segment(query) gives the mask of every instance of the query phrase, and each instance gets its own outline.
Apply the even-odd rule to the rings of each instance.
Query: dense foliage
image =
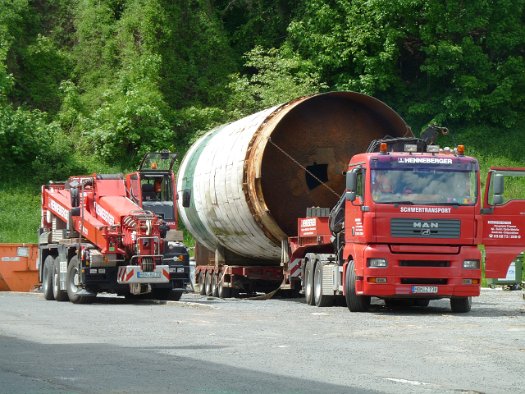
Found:
[[[485,154],[479,141],[496,138],[500,142],[496,156],[513,161],[520,160],[517,146],[508,142],[524,134],[525,84],[525,0],[434,1],[430,0],[177,0],[4,0],[0,8],[0,156],[0,192],[13,182],[34,185],[51,178],[62,178],[74,172],[132,169],[144,151],[165,148],[183,153],[199,133],[216,125],[302,95],[329,90],[353,90],[377,96],[398,111],[417,132],[430,122],[448,126],[476,145],[476,153]]]

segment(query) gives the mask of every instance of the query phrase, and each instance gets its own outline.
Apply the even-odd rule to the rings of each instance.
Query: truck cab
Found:
[[[380,152],[357,155],[350,161],[348,175],[349,189],[346,194],[344,249],[342,256],[344,262],[354,262],[356,295],[372,295],[389,299],[412,297],[427,299],[447,297],[464,303],[468,302],[468,297],[479,295],[481,276],[481,253],[477,247],[480,227],[479,164],[474,158],[464,156],[461,149],[457,152],[440,152],[438,148],[423,153],[409,146],[406,152],[388,152],[384,146]]]
[[[353,286],[355,295],[350,293],[356,310],[364,309],[371,296],[381,297],[388,301],[409,298],[424,300],[450,298],[453,312],[465,312],[470,310],[471,297],[480,294],[482,256],[478,245],[485,244],[487,253],[486,274],[502,275],[512,260],[524,247],[525,224],[524,201],[511,201],[506,209],[496,204],[503,202],[499,196],[488,200],[489,190],[496,190],[496,197],[502,192],[502,185],[490,186],[497,177],[491,170],[488,177],[486,199],[481,207],[479,165],[476,159],[464,155],[464,147],[441,150],[436,146],[429,146],[423,153],[415,146],[406,144],[404,152],[390,152],[385,143],[379,152],[360,154],[353,157],[348,168],[344,220],[344,247],[340,258],[346,277],[348,269],[353,268],[354,284],[345,288],[345,293]],[[508,230],[508,238],[499,240],[499,246],[495,245],[494,234],[490,235],[487,224],[501,222],[511,223],[512,231]],[[499,176],[511,173],[511,169],[499,169]],[[501,219],[500,214],[515,215],[513,221],[508,218]],[[514,169],[513,175],[525,174],[522,169]]]
[[[464,155],[464,147],[460,145],[455,149],[442,149],[434,145],[400,139],[381,143],[379,151],[371,151],[353,156],[346,171],[346,190],[329,215],[315,215],[298,219],[298,236],[288,238],[290,249],[289,276],[291,281],[298,276],[292,269],[298,265],[302,268],[301,283],[308,304],[322,306],[332,305],[336,296],[344,295],[349,310],[359,312],[368,310],[371,297],[383,298],[387,306],[401,305],[427,306],[432,299],[449,298],[452,311],[462,313],[471,310],[471,297],[480,295],[483,260],[486,278],[503,277],[513,259],[525,249],[525,200],[516,192],[525,186],[525,168],[491,168],[487,177],[484,196],[482,200],[479,165],[477,159]],[[484,260],[479,245],[484,245]]]

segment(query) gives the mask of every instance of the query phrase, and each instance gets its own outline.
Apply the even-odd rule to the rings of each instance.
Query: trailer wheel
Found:
[[[212,294],[212,275],[210,271],[207,271],[205,275],[205,292],[207,296],[211,296]]]
[[[206,276],[204,272],[201,272],[199,275],[199,281],[198,279],[199,287],[199,294],[202,295],[206,295],[206,279],[205,281]]]
[[[67,272],[66,280],[67,294],[71,302],[77,304],[88,303],[93,301],[95,297],[91,296],[84,296],[78,294],[84,289],[79,285],[80,281],[80,262],[77,256],[74,256],[70,261]]]
[[[218,275],[216,274],[212,274],[211,277],[211,294],[213,297],[217,297],[219,296],[218,291]]]
[[[304,277],[305,282],[304,287],[305,285],[305,289],[304,291],[306,303],[309,305],[314,305],[313,286],[314,286],[313,281],[313,272],[313,262],[309,258],[306,262]]]
[[[322,286],[323,264],[320,262],[318,262],[315,267],[314,276],[314,302],[317,307],[326,307],[333,306],[334,302],[334,296],[322,295]]]
[[[470,311],[471,309],[472,298],[470,297],[458,297],[454,298],[451,298],[450,301],[451,309],[453,313],[466,313]]]
[[[44,261],[43,272],[42,287],[45,300],[54,300],[53,289],[54,265],[54,259],[52,255],[48,255]]]
[[[371,297],[367,296],[360,296],[356,294],[355,284],[356,280],[354,260],[350,260],[346,271],[345,288],[345,295],[348,308],[352,312],[366,312],[369,308]]]
[[[60,290],[59,284],[60,278],[60,264],[59,259],[58,257],[54,259],[53,272],[53,296],[55,300],[60,301],[67,301],[68,299],[68,294],[66,290]]]

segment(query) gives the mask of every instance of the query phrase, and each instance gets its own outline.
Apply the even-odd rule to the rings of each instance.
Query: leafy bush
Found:
[[[116,85],[106,91],[103,96],[101,106],[87,118],[82,126],[84,135],[93,148],[91,151],[110,163],[128,159],[132,162],[137,160],[145,153],[152,150],[173,148],[173,134],[166,116],[167,108],[157,87],[158,70],[160,60],[158,56],[143,55],[136,63],[131,64],[120,72]]]
[[[71,160],[72,148],[67,137],[63,133],[56,123],[48,123],[46,115],[37,110],[29,111],[21,108],[13,109],[10,105],[4,104],[0,106],[0,154],[3,159],[0,163],[0,170],[3,179],[15,179],[22,173],[30,173],[34,181],[39,183],[44,180],[64,177],[76,167]]]
[[[232,91],[228,105],[234,119],[302,96],[316,93],[327,86],[320,82],[319,74],[313,71],[308,62],[303,61],[292,53],[285,47],[278,49],[273,48],[267,50],[258,46],[245,55],[245,66],[250,72],[243,75],[238,73],[233,75],[229,87]]]

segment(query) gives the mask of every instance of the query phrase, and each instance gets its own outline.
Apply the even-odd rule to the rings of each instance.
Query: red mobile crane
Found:
[[[123,174],[95,174],[88,176],[72,176],[65,182],[50,183],[42,187],[42,216],[39,234],[39,275],[46,300],[64,301],[68,299],[74,303],[84,303],[92,301],[98,292],[108,292],[126,296],[145,295],[160,299],[179,299],[189,280],[188,254],[186,249],[177,239],[180,235],[176,228],[176,218],[173,208],[173,202],[176,197],[171,164],[167,170],[153,170],[146,176],[142,166],[138,172],[128,175],[129,182],[141,182],[141,176],[145,179],[160,180],[161,189],[159,193],[165,195],[164,204],[160,201],[160,212],[145,202],[149,199],[143,192],[144,188],[127,187]],[[169,153],[160,152],[158,158],[175,160]],[[167,207],[169,202],[171,198],[172,213]]]

